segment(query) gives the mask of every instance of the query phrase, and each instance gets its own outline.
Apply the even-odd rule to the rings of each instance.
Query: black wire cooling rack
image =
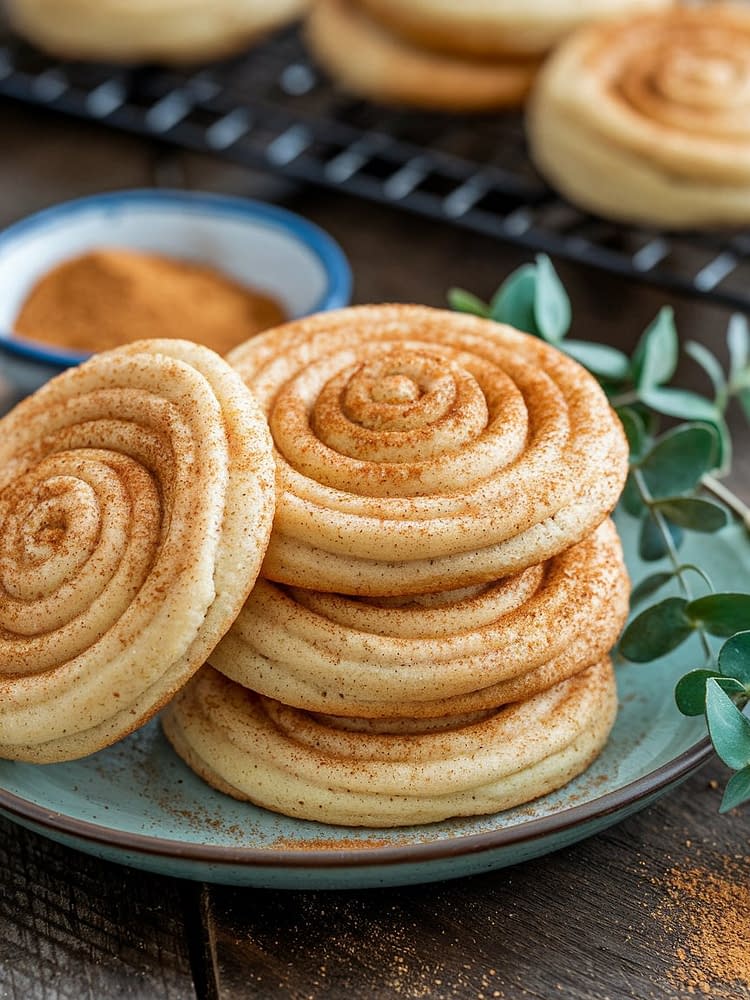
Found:
[[[532,169],[526,152],[521,117],[515,114],[470,117],[391,110],[348,97],[329,83],[310,63],[297,32],[287,30],[240,58],[192,71],[119,67],[52,60],[6,34],[0,36],[0,95],[23,101],[252,167],[266,169],[299,181],[330,187],[508,241],[740,309],[750,309],[750,232],[672,234],[612,224],[577,210],[552,192]]]

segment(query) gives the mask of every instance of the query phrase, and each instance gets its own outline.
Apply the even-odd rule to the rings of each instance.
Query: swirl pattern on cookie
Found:
[[[627,448],[622,429],[598,384],[582,367],[542,341],[489,321],[425,307],[400,305],[359,307],[308,317],[261,335],[228,355],[268,415],[277,455],[277,515],[262,575],[271,580],[308,589],[369,596],[414,594],[491,582],[551,557],[586,537],[615,506],[627,469]]]
[[[198,673],[162,716],[164,731],[176,750],[197,773],[219,790],[286,815],[340,825],[385,827],[433,822],[451,817],[496,812],[531,800],[564,785],[591,763],[606,742],[616,712],[616,691],[611,663],[607,659],[527,700],[501,709],[433,720],[356,720],[306,713],[250,692],[208,667]]]
[[[587,28],[565,42],[544,67],[530,105],[527,124],[532,155],[539,168],[555,187],[577,204],[610,218],[676,228],[703,225],[740,225],[750,221],[750,11],[743,6],[718,3],[701,7],[680,9]]]
[[[236,373],[212,351],[180,340],[144,341],[102,354],[54,379],[0,421],[0,756],[42,762],[78,758],[115,741],[150,717],[200,665],[232,623],[255,581],[271,528],[274,502],[274,468],[270,435],[260,410]]]
[[[280,586],[260,579],[235,624],[209,658],[212,665],[247,688],[297,708],[349,716],[425,718],[475,711],[526,698],[601,660],[615,642],[628,612],[629,583],[613,522],[606,520],[592,536],[546,563],[492,584],[445,593],[408,598],[361,599]]]

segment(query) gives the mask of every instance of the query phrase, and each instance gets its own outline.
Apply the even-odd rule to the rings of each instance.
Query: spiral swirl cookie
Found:
[[[617,639],[628,612],[629,585],[618,537],[611,521],[606,520],[592,536],[545,564],[486,586],[413,598],[367,600],[280,586],[260,579],[233,627],[209,658],[212,665],[245,687],[294,707],[346,716],[426,718],[471,712],[525,699],[602,659]]]
[[[104,353],[56,378],[0,421],[0,757],[44,762],[78,758],[113,742],[149,718],[197,669],[230,626],[253,585],[270,532],[274,501],[274,470],[270,435],[257,405],[235,372],[210,350],[180,340],[146,341]]]
[[[240,51],[259,36],[300,15],[306,4],[305,0],[191,0],[8,0],[6,5],[13,29],[39,47],[67,58],[136,62],[141,61],[188,62],[215,59]]]
[[[561,38],[580,25],[637,11],[653,10],[669,6],[672,0],[530,0],[421,0],[357,0],[363,7],[391,30],[410,40],[414,44],[444,52],[483,58],[512,55],[542,55],[559,42]]]
[[[533,159],[549,181],[571,200],[585,208],[614,219],[676,228],[720,224],[746,224],[750,219],[750,9],[718,3],[586,28],[566,41],[545,66],[529,105],[528,132]]]
[[[537,58],[479,60],[423,49],[396,35],[390,33],[351,0],[316,0],[310,10],[306,25],[306,35],[309,46],[318,63],[346,89],[359,96],[383,103],[450,111],[476,111],[520,105],[528,93],[539,64]]]
[[[258,696],[209,668],[200,671],[163,714],[163,726],[168,739],[190,767],[218,790],[290,816],[342,825],[385,827],[433,822],[452,817],[494,812],[527,802],[561,786],[583,771],[601,751],[613,724],[616,708],[616,690],[611,664],[606,660],[524,701],[496,710],[434,720],[395,720],[378,722],[310,714]]]
[[[627,447],[621,427],[596,381],[579,365],[542,341],[486,320],[421,306],[361,306],[311,317],[263,333],[228,355],[268,415],[277,455],[277,512],[262,575],[270,580],[302,588],[355,595],[396,596],[451,589],[492,582],[554,556],[584,538],[600,524],[617,501],[627,470]]]

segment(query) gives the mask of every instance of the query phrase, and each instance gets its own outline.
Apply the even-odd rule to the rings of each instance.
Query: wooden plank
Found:
[[[600,835],[547,858],[483,876],[425,886],[353,892],[253,892],[214,887],[209,891],[208,928],[216,953],[219,1000],[277,996],[309,1000],[327,997],[368,1000],[375,998],[538,998],[542,1000],[660,1000],[687,995],[698,971],[707,977],[712,997],[748,997],[741,984],[711,976],[711,965],[696,950],[694,916],[699,916],[700,902],[681,891],[680,874],[694,868],[716,872],[740,850],[747,851],[750,815],[717,816],[720,793],[708,781],[725,777],[724,769],[713,764],[658,804]],[[746,894],[745,857],[727,877]]]
[[[0,999],[5,1000],[112,1000],[119,997],[168,1000],[195,1000],[184,911],[197,906],[198,887],[102,862],[47,841],[0,818],[0,869],[3,878],[0,893]]]

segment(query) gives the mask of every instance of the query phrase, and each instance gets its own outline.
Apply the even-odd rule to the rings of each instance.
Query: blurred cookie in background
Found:
[[[527,129],[532,159],[551,184],[578,206],[613,220],[678,229],[697,226],[740,225],[750,222],[750,9],[747,5],[716,3],[705,7],[679,8],[582,28],[563,43],[545,65],[528,107]]]
[[[672,5],[672,0],[460,0],[357,0],[358,4],[391,31],[421,47],[477,58],[496,58],[502,56],[541,56],[555,46],[566,34],[583,24],[619,16],[631,12],[661,9]]]
[[[174,63],[207,61],[228,56],[241,51],[258,38],[299,16],[308,4],[306,0],[190,0],[6,0],[6,9],[12,28],[28,41],[42,49],[64,58],[124,62],[159,62]]]
[[[538,59],[475,59],[420,48],[409,40],[392,33],[351,0],[317,0],[311,9],[306,26],[309,46],[317,62],[346,89],[356,95],[382,103],[451,111],[486,110],[520,105],[530,89],[538,64]]]

